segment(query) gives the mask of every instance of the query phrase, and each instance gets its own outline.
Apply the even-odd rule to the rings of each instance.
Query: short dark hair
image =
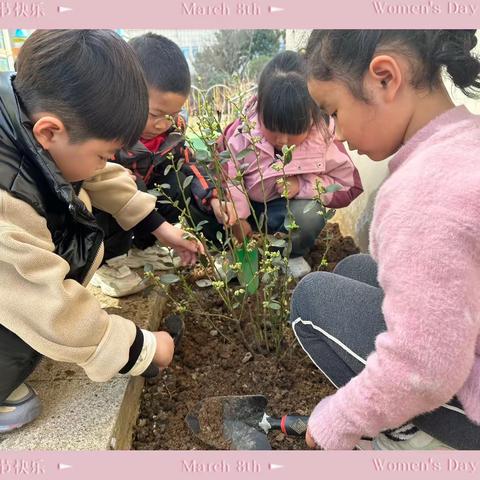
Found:
[[[310,36],[306,50],[309,74],[315,79],[327,81],[336,79],[342,81],[357,98],[368,101],[362,87],[364,76],[376,52],[394,51],[403,54],[410,62],[412,73],[411,84],[416,88],[433,88],[438,86],[441,81],[440,70],[444,66],[456,86],[460,88],[465,95],[475,98],[480,90],[480,60],[470,52],[477,45],[476,30],[314,30]]]
[[[44,111],[57,115],[63,122],[72,142],[76,143],[92,138],[120,141],[126,148],[137,142],[148,119],[148,93],[142,69],[135,54],[126,41],[112,31],[104,30],[36,30],[25,42],[20,51],[16,64],[17,73],[14,82],[14,87],[29,116]]]
[[[312,123],[318,126],[325,125],[321,111],[310,96],[307,85],[306,68],[306,63],[301,55],[292,51],[285,51],[275,56],[263,69],[259,79],[258,90],[257,113],[261,122],[268,130],[293,135],[305,133],[311,128]]]
[[[178,93],[187,96],[191,88],[191,77],[188,64],[179,46],[171,40],[161,35],[152,33],[148,33],[138,37],[132,38],[129,43],[137,55],[143,68],[148,86],[160,91]]]

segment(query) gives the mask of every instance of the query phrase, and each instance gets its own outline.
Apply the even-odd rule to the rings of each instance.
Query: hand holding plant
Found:
[[[183,265],[194,265],[197,260],[197,253],[204,255],[205,251],[203,245],[194,237],[183,230],[174,226],[168,222],[164,222],[152,233],[161,243],[174,249],[181,259]]]
[[[286,197],[286,198],[291,199],[295,198],[298,194],[300,190],[300,182],[298,176],[291,176],[289,177],[284,177],[280,178],[277,182],[276,188],[279,195],[286,193]]]
[[[219,223],[230,227],[236,224],[238,218],[234,206],[231,202],[225,201],[221,201],[218,199],[212,199],[210,204],[216,218]]]
[[[237,223],[232,227],[232,232],[236,239],[241,243],[242,243],[245,238],[248,238],[252,236],[253,232],[252,228],[250,224],[247,220],[243,219],[239,219]]]

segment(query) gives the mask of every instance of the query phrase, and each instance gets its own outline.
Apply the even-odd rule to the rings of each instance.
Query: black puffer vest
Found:
[[[38,143],[32,133],[32,123],[22,108],[13,86],[14,74],[1,72],[0,77],[0,189],[8,191],[11,195],[31,205],[38,214],[45,218],[55,246],[55,252],[70,264],[70,271],[66,278],[73,279],[82,283],[91,268],[103,240],[103,232],[77,195],[82,183],[70,184],[64,179],[50,155]]]

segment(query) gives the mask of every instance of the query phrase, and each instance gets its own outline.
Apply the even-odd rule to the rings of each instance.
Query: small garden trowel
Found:
[[[190,411],[185,420],[192,432],[205,443],[215,448],[225,450],[272,450],[266,434],[271,430],[281,430],[284,434],[300,436],[305,435],[309,416],[287,415],[280,418],[273,418],[266,414],[267,398],[261,395],[246,395],[244,396],[226,396],[210,397],[198,402],[194,408]]]

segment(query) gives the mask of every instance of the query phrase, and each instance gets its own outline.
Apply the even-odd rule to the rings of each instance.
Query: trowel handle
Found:
[[[309,416],[290,415],[286,415],[280,418],[277,418],[266,416],[269,425],[271,430],[280,430],[286,435],[297,436],[301,436],[305,435],[307,428],[308,424]],[[372,441],[372,437],[362,436],[362,440]]]
[[[291,415],[286,415],[280,418],[275,418],[269,417],[268,422],[271,426],[272,429],[281,430],[285,435],[303,436],[307,429],[308,422],[309,416]]]
[[[147,378],[153,378],[157,377],[160,372],[160,370],[158,366],[152,362],[149,366],[141,375],[142,377]]]

